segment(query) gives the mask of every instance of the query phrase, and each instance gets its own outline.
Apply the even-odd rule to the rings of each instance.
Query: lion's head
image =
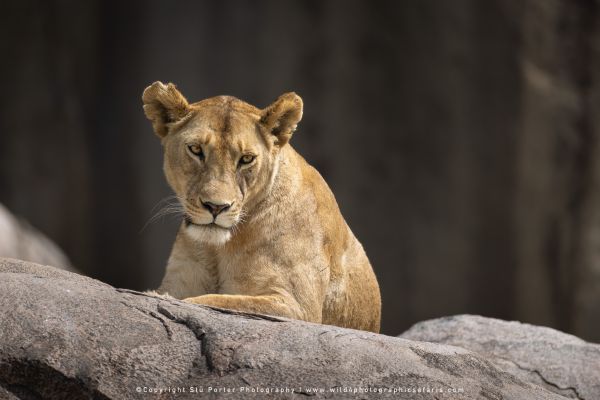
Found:
[[[146,116],[152,123],[155,133],[160,137],[164,150],[164,171],[168,182],[185,209],[185,231],[190,237],[206,243],[223,244],[231,238],[234,227],[243,220],[244,215],[267,193],[277,173],[277,159],[281,148],[286,145],[302,116],[302,99],[294,93],[286,93],[265,109],[261,110],[234,97],[220,96],[190,104],[172,83],[166,84],[157,81],[145,89],[142,98]]]

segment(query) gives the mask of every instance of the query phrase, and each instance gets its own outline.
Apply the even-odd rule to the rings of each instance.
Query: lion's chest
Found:
[[[205,283],[209,293],[222,294],[241,294],[242,286],[239,272],[244,269],[244,265],[241,264],[241,260],[236,255],[219,255],[213,259],[213,262],[206,266],[209,273],[206,274],[207,280]]]

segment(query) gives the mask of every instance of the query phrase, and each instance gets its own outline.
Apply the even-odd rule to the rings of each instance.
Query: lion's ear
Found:
[[[164,84],[158,80],[145,89],[142,96],[143,108],[146,116],[152,123],[155,133],[162,138],[166,136],[168,132],[168,124],[175,122],[186,116],[189,112],[189,105],[186,99],[177,89],[173,83]]]
[[[273,103],[262,111],[261,123],[265,126],[267,130],[277,138],[276,145],[283,146],[288,142],[296,128],[302,117],[303,109],[303,104],[302,100],[297,94],[290,92],[282,95]]]

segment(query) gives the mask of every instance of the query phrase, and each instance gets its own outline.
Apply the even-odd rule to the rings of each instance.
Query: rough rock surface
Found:
[[[526,381],[532,382],[569,398],[592,400],[600,399],[600,345],[588,343],[574,336],[549,328],[470,315],[461,315],[420,322],[401,335],[402,338],[458,346],[488,357],[497,365]]]
[[[266,398],[264,390],[271,390],[280,398],[297,398],[299,394],[321,398],[470,399],[561,399],[566,398],[516,374],[503,363],[496,363],[494,358],[454,346],[420,342],[329,326],[208,308],[116,288],[83,276],[30,263],[0,258],[0,398],[19,399],[100,399],[229,397],[234,398]],[[446,393],[393,393],[394,389],[411,391],[419,388],[442,389]],[[350,394],[345,389],[388,390],[392,392]],[[166,392],[151,396],[146,392],[162,390],[186,390],[179,393]],[[294,393],[276,393],[279,388],[294,390]],[[195,393],[189,388],[197,388],[205,393]],[[233,393],[214,392],[215,388]]]
[[[71,271],[76,272],[72,266],[68,258],[58,246],[48,238],[25,221],[14,216],[14,215],[0,203],[0,257],[7,257],[45,264]]]

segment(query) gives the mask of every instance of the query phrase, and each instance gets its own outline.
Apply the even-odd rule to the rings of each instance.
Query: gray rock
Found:
[[[282,398],[297,398],[299,394],[321,398],[467,399],[560,399],[564,397],[522,378],[484,355],[454,346],[420,342],[347,329],[192,305],[176,300],[112,287],[90,278],[43,266],[0,258],[0,397],[15,399],[52,399],[217,398],[225,395],[214,390],[233,390],[227,398],[264,398],[268,389]],[[417,390],[421,388],[440,389],[447,393],[392,392],[395,390]],[[386,391],[382,393],[347,393],[361,388]],[[150,397],[147,391],[167,391]],[[277,393],[281,389],[294,390],[294,393]]]
[[[19,259],[49,265],[74,272],[78,272],[72,266],[68,258],[60,248],[48,238],[25,221],[14,216],[0,203],[0,257],[5,257]]]
[[[488,358],[490,361],[523,380],[531,382],[569,398],[592,400],[600,399],[600,345],[588,343],[576,337],[553,329],[526,324],[468,315],[461,315],[420,322],[401,335],[401,338],[457,346],[470,350]]]

